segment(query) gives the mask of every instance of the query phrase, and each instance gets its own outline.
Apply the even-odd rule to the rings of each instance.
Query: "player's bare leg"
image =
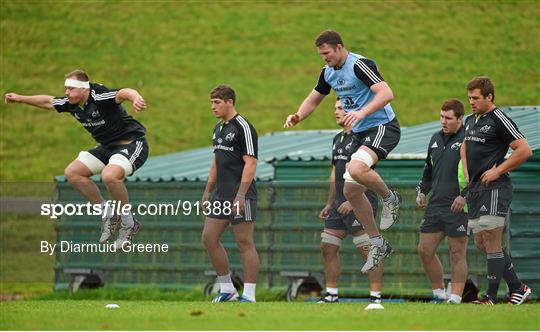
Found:
[[[233,233],[242,259],[244,275],[244,290],[240,301],[255,302],[255,288],[259,273],[259,258],[253,238],[254,222],[241,222],[233,226]]]
[[[326,287],[326,293],[316,302],[321,303],[328,303],[339,302],[338,291],[339,279],[341,272],[341,265],[339,252],[343,238],[347,235],[346,231],[325,228],[321,236],[321,248],[325,273]]]
[[[119,165],[113,164],[108,164],[102,171],[101,176],[109,194],[119,207],[122,212],[120,216],[121,220],[121,225],[118,237],[115,243],[117,250],[123,247],[126,243],[130,243],[132,239],[138,232],[141,226],[139,222],[134,218],[130,210],[123,208],[129,204],[129,197],[127,189],[124,183],[125,169]]]
[[[97,186],[90,178],[93,174],[91,170],[79,160],[74,160],[67,166],[64,172],[66,178],[69,183],[80,193],[92,204],[101,204],[104,200]]]
[[[383,268],[382,262],[373,269],[368,272],[368,274],[370,285],[370,304],[364,309],[369,310],[384,309],[381,303],[382,301],[381,299]],[[363,257],[367,261],[370,249],[369,237],[365,237],[366,233],[362,231],[354,234],[353,241],[358,251]]]
[[[381,217],[380,228],[383,230],[390,228],[398,219],[399,206],[401,202],[401,197],[396,191],[390,190],[377,172],[371,168],[374,165],[379,161],[377,154],[372,150],[365,146],[361,146],[357,152],[352,156],[356,156],[348,163],[347,170],[350,176],[358,183],[370,189],[379,195],[383,201],[383,205],[381,213]]]
[[[462,237],[448,237],[448,243],[450,252],[451,264],[451,280],[452,286],[451,288],[452,292],[449,300],[451,301],[460,303],[467,278],[468,270],[466,256],[468,237],[464,236]]]
[[[440,243],[444,238],[444,232],[438,232],[436,233],[420,233],[420,238],[418,246],[418,252],[422,262],[425,271],[430,281],[433,293],[433,302],[442,302],[447,300],[443,276],[443,267],[437,254],[437,249]]]

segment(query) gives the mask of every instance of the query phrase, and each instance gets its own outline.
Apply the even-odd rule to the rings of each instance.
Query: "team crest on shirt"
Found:
[[[350,151],[352,147],[352,143],[354,142],[351,142],[345,146],[345,150]]]
[[[343,79],[341,78],[337,80],[337,85],[343,85],[347,82]]]
[[[343,149],[339,148],[341,149],[338,149],[338,153],[341,154],[343,153]]]
[[[94,118],[96,118],[100,116],[100,115],[99,111],[95,110],[97,111],[92,112],[91,116]]]
[[[220,138],[218,138],[217,142],[220,144],[224,141]]]
[[[451,149],[454,150],[459,150],[461,146],[462,143],[458,142],[457,142],[453,144],[452,143]]]
[[[483,126],[480,130],[481,133],[486,133],[490,130],[491,126],[487,125]]]
[[[232,141],[234,139],[235,135],[235,133],[230,133],[226,135],[225,140],[228,141]]]

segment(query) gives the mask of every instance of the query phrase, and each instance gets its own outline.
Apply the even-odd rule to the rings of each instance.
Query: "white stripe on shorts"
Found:
[[[136,144],[136,148],[132,156],[131,156],[129,160],[132,164],[134,163],[136,159],[139,155],[142,150],[143,143],[141,141],[137,141]]]
[[[495,216],[497,215],[498,199],[498,189],[493,189],[491,195],[491,207],[490,214]]]
[[[385,126],[383,125],[379,125],[378,132],[376,136],[372,145],[372,146],[377,148],[380,147],[380,144],[385,132]]]
[[[246,221],[250,220],[250,215],[251,217],[250,211],[250,207],[249,200],[246,199],[245,202],[244,214],[244,218]]]

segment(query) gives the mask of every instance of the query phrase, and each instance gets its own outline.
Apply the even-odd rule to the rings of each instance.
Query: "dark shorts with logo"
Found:
[[[475,191],[470,190],[467,196],[468,212],[468,219],[477,219],[484,215],[488,215],[506,217],[508,213],[512,199],[513,193],[513,188],[510,183],[497,188]]]
[[[149,147],[146,138],[142,137],[132,141],[131,143],[118,145],[110,144],[112,145],[100,145],[87,151],[106,165],[109,163],[110,157],[116,154],[122,155],[129,160],[133,168],[133,173],[144,164],[148,157],[149,151]]]
[[[438,208],[431,211],[427,211],[424,216],[421,223],[420,230],[421,233],[435,233],[442,232],[449,237],[458,237],[467,236],[468,218],[466,212],[453,213],[448,206],[446,209]]]
[[[396,117],[393,120],[385,124],[374,127],[362,132],[355,133],[356,139],[358,139],[361,144],[370,148],[375,152],[380,160],[385,159],[390,152],[396,147],[400,140],[401,134],[400,126]]]
[[[354,212],[344,215],[340,214],[337,210],[338,205],[335,201],[334,205],[330,211],[328,216],[325,221],[325,228],[330,229],[341,230],[345,230],[352,234],[359,231],[363,231],[364,229],[360,221],[355,216]],[[367,190],[366,195],[372,207],[373,211],[374,218],[376,219],[377,215],[378,203],[378,198],[376,194],[371,190]]]
[[[357,219],[353,211],[349,214],[345,215],[340,214],[334,207],[330,211],[328,216],[325,221],[325,228],[328,229],[343,230],[347,231],[351,234],[365,230],[361,224]]]
[[[223,200],[215,199],[210,201],[210,206],[204,205],[202,208],[202,212],[210,218],[215,219],[226,220],[230,221],[233,225],[237,224],[241,222],[254,222],[256,219],[257,200],[249,199],[245,199],[245,207],[243,213],[239,211],[238,207],[233,205],[234,202],[230,200]]]

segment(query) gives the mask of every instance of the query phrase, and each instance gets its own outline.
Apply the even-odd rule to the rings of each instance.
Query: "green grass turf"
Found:
[[[513,307],[506,305],[498,305],[493,307],[468,305],[452,306],[414,303],[398,304],[387,304],[384,311],[364,311],[365,303],[344,303],[333,305],[322,305],[314,303],[283,303],[273,302],[250,304],[230,303],[214,304],[206,302],[119,301],[120,309],[105,309],[104,305],[112,302],[100,301],[20,301],[0,303],[1,316],[0,329],[46,330],[51,329],[87,329],[100,330],[104,329],[127,330],[156,329],[194,330],[205,329],[234,330],[368,330],[373,329],[412,330],[534,330],[540,328],[538,317],[539,305],[526,305]]]
[[[9,284],[2,287],[2,292],[25,292],[28,287],[33,288],[29,284],[48,284],[48,290],[52,289],[54,257],[48,254],[40,253],[40,241],[55,241],[54,222],[45,217],[13,214],[0,214],[0,282]]]
[[[1,43],[0,92],[16,91],[21,93],[63,95],[63,75],[75,68],[84,68],[93,80],[114,87],[133,87],[140,91],[148,103],[148,111],[136,117],[147,126],[152,156],[210,144],[211,133],[215,120],[210,111],[208,91],[219,83],[229,83],[238,91],[237,109],[254,124],[260,134],[281,130],[286,115],[294,112],[315,83],[323,64],[312,42],[320,31],[330,27],[342,33],[347,48],[376,60],[382,74],[394,91],[395,99],[392,103],[402,125],[411,125],[437,119],[440,106],[444,100],[455,96],[466,101],[465,82],[477,75],[489,75],[496,84],[497,105],[538,105],[540,81],[540,6],[538,1],[418,1],[255,2],[129,2],[93,1],[84,4],[56,1],[1,0],[0,21]],[[5,181],[50,181],[53,175],[61,174],[64,168],[79,152],[94,145],[92,139],[76,121],[68,115],[22,106],[1,104],[0,109],[0,180]],[[331,97],[327,99],[318,111],[297,129],[335,128]]]

